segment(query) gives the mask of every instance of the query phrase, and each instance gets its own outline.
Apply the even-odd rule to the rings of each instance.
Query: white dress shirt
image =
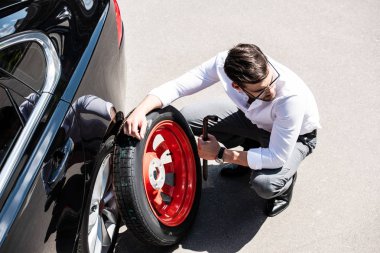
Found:
[[[318,109],[313,95],[309,89],[299,77],[289,69],[268,57],[269,60],[280,74],[280,78],[275,82],[276,95],[273,101],[266,101],[256,100],[252,103],[248,105],[248,97],[244,92],[239,92],[232,87],[232,81],[229,79],[224,71],[224,63],[228,52],[226,51],[218,54],[214,57],[176,79],[168,82],[158,87],[151,90],[149,94],[156,96],[160,99],[164,107],[168,105],[175,100],[181,97],[193,94],[214,84],[220,80],[228,96],[253,124],[271,133],[270,140],[268,148],[255,148],[248,150],[247,158],[249,167],[256,170],[282,167],[289,157],[295,146],[298,136],[320,128]]]

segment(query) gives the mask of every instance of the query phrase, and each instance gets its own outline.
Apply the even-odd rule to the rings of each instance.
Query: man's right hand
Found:
[[[143,139],[146,132],[147,124],[146,114],[155,109],[162,107],[162,102],[158,97],[151,95],[147,95],[144,99],[138,106],[127,118],[124,124],[124,133],[135,138],[139,140]]]
[[[124,133],[128,135],[138,139],[138,140],[142,140],[144,137],[146,131],[147,125],[147,121],[145,113],[137,111],[135,111],[139,108],[136,108],[136,110],[132,112],[126,120],[124,126]]]

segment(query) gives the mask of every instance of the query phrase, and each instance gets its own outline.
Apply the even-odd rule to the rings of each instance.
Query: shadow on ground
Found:
[[[222,178],[219,174],[219,166],[210,165],[209,168],[209,177],[207,182],[203,182],[203,186],[202,197],[198,215],[194,224],[188,235],[178,245],[168,248],[158,248],[143,244],[134,237],[132,233],[128,230],[120,234],[115,252],[135,253],[150,252],[172,252],[180,247],[184,249],[195,251],[203,251],[219,253],[226,252],[236,252],[249,243],[259,230],[266,219],[264,212],[265,200],[259,198],[249,186],[249,174],[239,178]]]

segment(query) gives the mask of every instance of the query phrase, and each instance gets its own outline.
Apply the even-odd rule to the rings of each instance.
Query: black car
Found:
[[[123,115],[116,112],[116,108],[125,108],[125,70],[123,52],[123,28],[117,0],[1,0],[0,5],[0,252],[106,252],[112,249],[120,222],[112,187],[112,174],[110,166],[113,127],[123,119]]]

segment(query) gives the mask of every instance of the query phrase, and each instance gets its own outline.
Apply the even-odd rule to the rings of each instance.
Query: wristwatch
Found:
[[[225,149],[224,147],[220,147],[219,151],[215,160],[217,163],[222,164],[224,163],[223,157]]]

